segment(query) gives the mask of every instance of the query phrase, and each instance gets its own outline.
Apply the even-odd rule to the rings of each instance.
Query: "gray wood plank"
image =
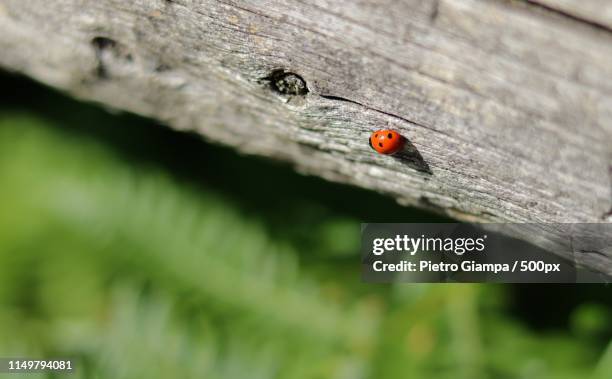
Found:
[[[419,1],[379,0],[340,1],[158,0],[56,0],[43,6],[36,0],[3,0],[0,4],[0,65],[85,99],[155,118],[181,130],[193,130],[210,140],[236,147],[240,151],[290,161],[299,171],[393,195],[402,204],[426,207],[463,220],[525,222],[605,222],[612,207],[612,33],[579,20],[521,2],[464,0]],[[378,156],[367,146],[370,132],[390,126],[409,138],[412,148],[401,157]],[[291,72],[303,79],[309,91],[304,96],[279,93],[269,79],[272,72]]]

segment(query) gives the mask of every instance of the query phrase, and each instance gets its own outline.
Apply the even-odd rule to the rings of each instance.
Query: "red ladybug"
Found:
[[[373,132],[369,139],[369,145],[375,150],[381,154],[389,155],[394,154],[402,150],[404,146],[405,142],[405,138],[395,131],[391,130],[380,130]]]

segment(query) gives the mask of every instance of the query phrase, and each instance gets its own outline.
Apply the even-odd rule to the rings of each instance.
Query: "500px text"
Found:
[[[384,263],[381,261],[375,261],[372,266],[374,271],[381,272],[476,272],[489,272],[493,273],[506,272],[542,272],[547,274],[551,272],[561,272],[560,264],[553,264],[540,261],[515,261],[512,266],[508,263],[480,263],[473,261],[464,261],[459,264],[455,263],[444,263],[424,260],[417,263],[413,262],[403,261],[396,263]]]

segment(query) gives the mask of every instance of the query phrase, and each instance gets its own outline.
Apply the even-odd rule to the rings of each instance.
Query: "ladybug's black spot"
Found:
[[[379,142],[378,144],[380,148],[381,147],[382,149],[383,145],[383,144]]]
[[[378,136],[378,134],[374,134],[374,137],[377,138]]]
[[[392,133],[388,133],[387,137],[390,139],[392,139],[393,136]]]
[[[369,146],[373,149],[374,149],[372,143],[371,136],[368,141],[369,142]]]

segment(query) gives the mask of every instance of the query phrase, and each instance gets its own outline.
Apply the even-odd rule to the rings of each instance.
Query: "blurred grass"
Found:
[[[287,167],[206,144],[192,134],[178,133],[131,115],[111,115],[90,105],[75,102],[23,79],[4,75],[0,82],[13,91],[0,102],[0,357],[75,357],[79,365],[74,378],[407,378],[599,378],[611,378],[612,292],[605,286],[372,285],[359,283],[358,235],[360,221],[419,222],[443,220],[435,215],[397,206],[393,201],[369,192],[298,175]]]

